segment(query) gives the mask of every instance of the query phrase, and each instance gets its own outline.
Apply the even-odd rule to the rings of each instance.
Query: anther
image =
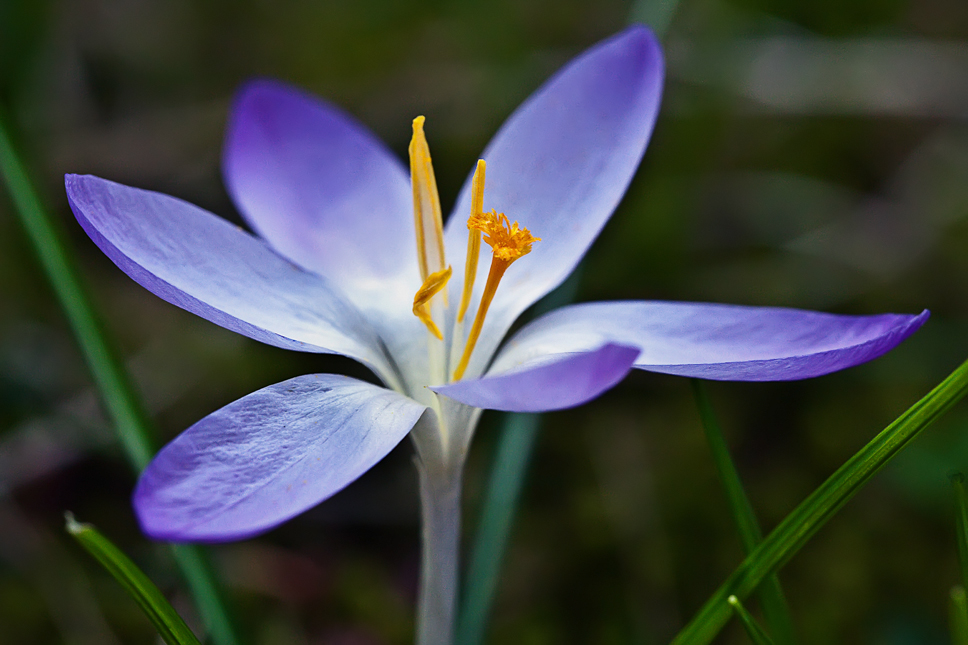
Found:
[[[444,253],[444,243],[442,219],[438,192],[428,144],[423,129],[425,117],[419,116],[413,120],[413,135],[409,148],[415,224],[421,279],[426,281],[430,274],[444,269],[446,265]]]
[[[423,129],[425,117],[419,116],[413,120],[413,135],[409,149],[414,215],[419,271],[423,283],[414,298],[413,312],[439,340],[443,340],[443,336],[432,318],[431,300],[446,284],[451,274],[451,269],[445,265],[443,228],[439,197],[428,144]],[[445,307],[447,302],[447,294],[445,290],[442,294]]]
[[[448,282],[452,273],[451,266],[445,269],[431,274],[417,292],[414,298],[412,311],[439,340],[443,340],[443,336],[439,328],[434,322],[431,317],[429,304],[431,300]]]

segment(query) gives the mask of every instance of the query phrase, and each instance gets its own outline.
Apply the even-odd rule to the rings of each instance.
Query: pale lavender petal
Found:
[[[402,440],[427,408],[400,394],[344,376],[324,374],[302,376],[261,389],[205,417],[163,448],[142,474],[132,500],[144,533],[154,538],[173,541],[216,542],[242,539],[264,532],[327,499],[372,467]]]
[[[391,383],[395,378],[375,333],[358,310],[319,277],[296,266],[278,255],[264,243],[226,221],[191,204],[163,194],[132,188],[92,176],[66,175],[66,186],[69,202],[81,226],[106,255],[138,283],[165,300],[231,330],[272,345],[295,350],[344,354],[365,363]]]
[[[409,174],[397,158],[361,124],[331,104],[278,81],[260,80],[248,83],[238,92],[231,111],[223,157],[223,173],[230,195],[249,224],[281,254],[340,285],[347,297],[365,310],[387,311],[395,316],[410,315],[413,295],[420,285],[416,256]],[[401,127],[409,130],[409,122],[401,120]]]
[[[517,261],[507,272],[493,302],[469,373],[480,374],[488,358],[515,318],[532,303],[561,283],[577,264],[620,201],[643,155],[658,113],[664,74],[663,54],[652,32],[637,25],[586,51],[535,92],[504,124],[481,156],[487,161],[484,209],[502,212],[538,237],[531,254]],[[450,290],[459,296],[462,283],[470,200],[468,180],[446,229],[448,260],[455,268]],[[476,286],[478,295],[483,287],[490,262],[488,247],[483,245]]]
[[[633,366],[644,370],[716,380],[755,381],[780,381],[815,377],[869,361],[891,350],[920,327],[930,315],[927,310],[918,315],[885,314],[870,316],[848,316],[793,309],[711,304],[639,301],[576,304],[551,312],[526,326],[512,337],[496,358],[491,371],[505,371],[550,354],[572,351],[582,351],[610,342],[638,346],[642,351]]]
[[[580,405],[597,397],[620,382],[632,367],[641,350],[637,347],[609,343],[591,351],[572,353],[560,352],[542,355],[515,365],[513,371],[503,373],[492,370],[483,378],[458,381],[447,385],[431,387],[433,391],[473,407],[518,412],[539,412],[564,409]]]

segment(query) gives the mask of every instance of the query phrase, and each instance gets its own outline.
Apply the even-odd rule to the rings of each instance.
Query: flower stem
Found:
[[[422,557],[417,620],[417,645],[451,645],[453,640],[454,621],[458,583],[461,484],[463,463],[447,470],[429,469],[418,459],[418,466],[421,500],[422,522]]]

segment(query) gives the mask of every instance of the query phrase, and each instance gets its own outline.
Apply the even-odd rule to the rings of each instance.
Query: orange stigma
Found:
[[[519,227],[517,222],[511,223],[505,214],[492,211],[488,213],[472,213],[468,221],[468,227],[484,234],[483,241],[492,247],[492,261],[487,280],[478,310],[467,340],[463,354],[453,376],[453,380],[459,380],[464,374],[481,331],[486,314],[496,292],[499,283],[508,267],[516,260],[529,253],[534,242],[541,239],[532,236],[528,229]]]

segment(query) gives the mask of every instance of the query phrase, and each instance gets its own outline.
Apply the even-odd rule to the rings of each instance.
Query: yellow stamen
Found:
[[[484,233],[484,241],[492,247],[492,261],[484,291],[460,361],[454,373],[453,380],[458,380],[463,376],[481,332],[485,316],[496,292],[499,283],[508,267],[516,260],[530,252],[532,244],[541,239],[533,237],[528,229],[519,227],[517,222],[510,224],[508,219],[503,213],[499,214],[492,210],[490,213],[472,214],[468,221],[468,226]]]
[[[451,266],[446,269],[430,274],[416,294],[414,298],[412,311],[440,341],[444,339],[440,330],[431,318],[429,304],[431,300],[448,282],[452,273]]]
[[[438,192],[428,144],[423,129],[425,117],[419,116],[413,120],[413,134],[409,149],[414,213],[419,271],[423,284],[415,296],[413,311],[438,339],[443,340],[441,332],[433,321],[430,302],[434,295],[441,291],[449,278],[451,271],[449,267],[445,268],[444,244],[442,218]],[[445,307],[447,302],[447,294],[445,290],[442,295]]]
[[[423,129],[425,117],[419,116],[413,120],[413,135],[409,149],[418,256],[421,280],[426,281],[429,275],[445,268],[444,244],[442,218],[437,187],[428,144]]]
[[[468,225],[469,230],[463,290],[457,321],[462,323],[471,298],[477,270],[481,236],[481,231]],[[486,163],[481,158],[478,162],[472,181],[471,209],[470,218],[472,219],[483,214],[483,195],[485,179]]]

